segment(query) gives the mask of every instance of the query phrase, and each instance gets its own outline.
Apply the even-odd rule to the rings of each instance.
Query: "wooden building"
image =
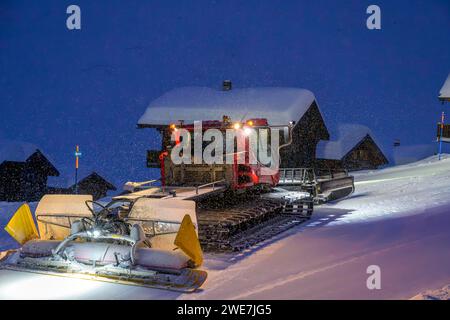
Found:
[[[156,128],[161,132],[173,124],[183,123],[190,124],[196,121],[221,121],[225,115],[233,122],[241,122],[250,119],[267,119],[270,126],[286,126],[290,123],[294,123],[292,144],[282,149],[280,153],[282,167],[308,167],[314,164],[317,143],[321,140],[329,140],[329,134],[314,95],[311,91],[297,88],[263,87],[247,88],[233,88],[229,82],[224,82],[222,90],[203,87],[185,87],[172,90],[151,102],[147,109],[138,122],[138,128]],[[149,167],[154,167],[157,162],[158,150],[149,150],[147,158]],[[163,133],[163,137],[170,136]]]
[[[117,190],[115,186],[109,182],[104,178],[95,172],[94,172],[82,179],[78,183],[78,194],[88,194],[92,195],[95,200],[102,198],[106,196],[108,191],[115,191]],[[72,190],[75,189],[75,186],[71,186]]]
[[[359,125],[349,124],[339,126],[339,130],[338,140],[332,141],[321,141],[318,145],[316,156],[316,166],[321,169],[335,169],[344,168],[350,171],[369,169],[376,169],[389,163],[388,160],[378,144],[374,140],[373,135],[367,127]]]
[[[59,176],[59,172],[43,153],[33,145],[26,143],[2,140],[0,143],[0,201],[37,201],[46,193],[47,187],[47,180],[49,176]]]
[[[76,188],[76,185],[66,181],[73,181],[73,178],[68,178],[64,180],[54,182],[48,187],[47,192],[51,194],[87,194],[92,195],[94,200],[97,200],[106,196],[109,191],[115,191],[117,190],[115,186],[97,173],[93,172],[88,175],[84,176],[80,175],[82,177],[77,184],[78,188]]]
[[[316,147],[320,140],[329,140],[329,134],[318,106],[315,100],[314,100],[306,111],[296,123],[293,129],[292,143],[288,146],[280,150],[280,158],[281,160],[280,167],[285,168],[312,167],[315,162]]]

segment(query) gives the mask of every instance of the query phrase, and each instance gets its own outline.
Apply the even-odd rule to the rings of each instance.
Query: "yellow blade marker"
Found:
[[[14,238],[16,241],[22,245],[29,240],[39,238],[39,236],[29,207],[27,203],[20,206],[8,223],[4,229],[8,232],[10,236]]]
[[[203,255],[199,241],[197,235],[195,231],[194,225],[189,215],[185,215],[183,219],[180,227],[175,239],[174,244],[177,246],[192,259],[196,266],[200,266],[203,261]]]

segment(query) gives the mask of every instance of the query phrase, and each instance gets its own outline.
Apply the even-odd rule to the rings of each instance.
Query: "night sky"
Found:
[[[450,114],[450,105],[441,105],[437,99],[438,92],[450,70],[450,1],[379,1],[260,1],[111,1],[0,1],[0,138],[19,140],[35,143],[47,154],[63,172],[70,169],[74,161],[74,146],[79,143],[82,153],[81,166],[104,173],[115,183],[156,177],[157,172],[145,168],[145,149],[158,147],[159,140],[151,129],[137,130],[136,123],[150,101],[174,87],[197,85],[220,88],[223,79],[232,79],[234,87],[263,86],[288,86],[306,88],[314,92],[332,137],[338,123],[351,122],[368,125],[385,146],[390,147],[397,137],[403,145],[432,143],[435,137],[435,125],[444,109]],[[366,7],[371,4],[380,5],[382,12],[382,30],[366,29]],[[81,30],[70,31],[66,27],[66,7],[75,3],[81,7]]]

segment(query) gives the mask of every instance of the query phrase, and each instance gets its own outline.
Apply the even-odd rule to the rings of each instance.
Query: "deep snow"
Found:
[[[232,121],[241,121],[258,118],[266,118],[270,125],[286,125],[291,121],[299,121],[315,100],[314,94],[310,90],[295,88],[269,87],[239,88],[225,91],[204,87],[183,87],[174,89],[164,94],[150,103],[150,104],[137,123],[141,125],[168,125],[172,123],[178,123],[181,119],[187,123],[203,120],[221,120],[224,115],[229,116]]]
[[[428,290],[441,288],[450,282],[450,235],[448,231],[450,223],[450,158],[447,154],[441,162],[434,157],[412,164],[356,174],[356,192],[347,199],[317,207],[313,218],[306,223],[238,255],[207,255],[203,267],[209,274],[208,280],[198,293],[181,295],[174,292],[88,281],[6,271],[0,271],[0,298],[51,298],[74,299],[78,298],[147,299],[325,299],[371,299],[376,298],[391,299],[395,298],[408,299]],[[378,265],[381,269],[381,290],[370,290],[366,288],[367,270],[368,265]],[[2,233],[1,241],[3,250],[7,240]],[[5,223],[7,214],[1,216],[1,225]],[[8,210],[8,205],[0,209]]]

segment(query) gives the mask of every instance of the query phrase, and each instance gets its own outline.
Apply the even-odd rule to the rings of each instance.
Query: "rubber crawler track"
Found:
[[[197,214],[197,218],[199,226],[199,237],[203,250],[213,252],[240,251],[276,235],[290,228],[303,222],[309,218],[313,211],[312,200],[304,200],[293,203],[287,203],[281,200],[266,199],[256,196],[253,198],[242,199],[229,206],[216,208],[205,206],[198,208]]]

